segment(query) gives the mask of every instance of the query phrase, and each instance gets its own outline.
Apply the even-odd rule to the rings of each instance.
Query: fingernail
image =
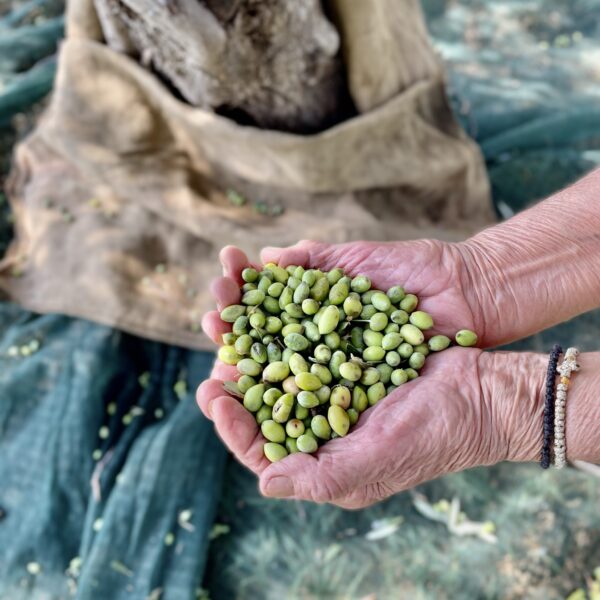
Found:
[[[283,498],[293,496],[294,492],[294,487],[292,482],[287,476],[274,476],[267,484],[265,490],[265,494],[272,497]]]

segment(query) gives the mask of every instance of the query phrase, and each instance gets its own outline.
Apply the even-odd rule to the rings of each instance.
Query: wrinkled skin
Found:
[[[330,441],[314,455],[294,454],[273,465],[263,457],[263,440],[253,416],[236,400],[223,392],[222,382],[237,377],[235,368],[216,362],[211,378],[198,387],[197,400],[204,414],[213,420],[221,438],[238,459],[259,476],[262,493],[268,496],[293,498],[332,503],[347,508],[364,507],[405,489],[447,473],[483,464],[490,464],[506,458],[498,448],[498,418],[485,398],[479,376],[482,354],[478,349],[453,348],[428,358],[422,377],[405,384],[361,415],[358,423],[348,436]],[[420,297],[420,307],[435,317],[435,331],[450,335],[462,328],[477,329],[482,320],[479,308],[465,292],[463,282],[470,281],[458,246],[432,241],[417,241],[385,244],[361,242],[339,245],[303,242],[289,249],[264,249],[262,263],[275,262],[284,266],[294,264],[328,270],[339,265],[350,275],[369,274],[374,286],[384,290],[399,284]],[[212,290],[219,309],[239,301],[240,271],[251,263],[240,250],[228,246],[221,255],[225,276],[213,282]],[[221,321],[218,311],[205,314],[203,328],[217,344],[230,326]]]

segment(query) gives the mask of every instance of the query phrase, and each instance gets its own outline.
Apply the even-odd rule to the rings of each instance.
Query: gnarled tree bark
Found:
[[[106,41],[114,49],[131,55],[151,67],[172,85],[187,102],[260,127],[305,133],[322,129],[344,118],[351,109],[340,57],[340,40],[338,32],[326,16],[319,0],[94,0]]]

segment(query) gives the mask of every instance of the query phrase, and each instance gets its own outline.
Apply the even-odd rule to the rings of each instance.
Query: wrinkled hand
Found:
[[[214,420],[218,432],[227,446],[241,462],[260,476],[261,491],[267,496],[295,498],[334,503],[347,508],[363,507],[395,493],[446,473],[482,464],[489,464],[505,458],[499,450],[497,416],[485,400],[479,376],[480,350],[455,348],[428,358],[422,377],[403,385],[363,414],[348,436],[329,441],[314,455],[297,453],[271,465],[263,455],[263,438],[253,416],[236,400],[223,392],[222,381],[237,378],[236,368],[217,362],[211,377],[200,386],[197,396],[200,407],[206,416]],[[303,242],[289,249],[264,249],[262,261],[300,265],[328,270],[339,265],[350,275],[367,274],[376,288],[385,289],[397,284],[420,297],[420,306],[435,317],[436,332],[452,335],[459,328],[476,328],[480,318],[468,305],[462,288],[461,259],[451,245],[428,241],[384,244],[362,242],[339,245]],[[219,310],[240,300],[241,269],[251,264],[239,249],[228,247],[221,254],[225,276],[215,281],[212,287]],[[216,310],[204,316],[203,329],[218,344],[230,325],[222,322]]]

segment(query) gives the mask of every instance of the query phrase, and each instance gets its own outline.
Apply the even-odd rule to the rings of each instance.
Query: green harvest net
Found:
[[[600,561],[599,480],[578,471],[540,473],[535,466],[502,465],[453,475],[419,487],[425,499],[404,493],[366,511],[346,512],[332,507],[266,500],[258,495],[255,478],[227,458],[226,453],[195,406],[192,391],[209,370],[212,356],[143,340],[92,323],[55,315],[40,316],[0,303],[0,598],[89,599],[230,598],[562,598],[576,588],[585,587]],[[458,117],[484,151],[498,215],[504,218],[572,181],[600,163],[600,0],[429,0],[424,2],[434,43],[449,67],[449,90]],[[7,172],[12,144],[31,127],[53,82],[55,47],[62,33],[62,3],[50,1],[0,2],[0,176]],[[600,314],[591,313],[512,346],[545,351],[555,340],[597,350]],[[428,504],[456,498],[468,519],[495,523],[497,543],[454,535],[426,509]],[[0,195],[0,254],[12,235],[9,209]],[[102,461],[111,448],[111,461]]]

